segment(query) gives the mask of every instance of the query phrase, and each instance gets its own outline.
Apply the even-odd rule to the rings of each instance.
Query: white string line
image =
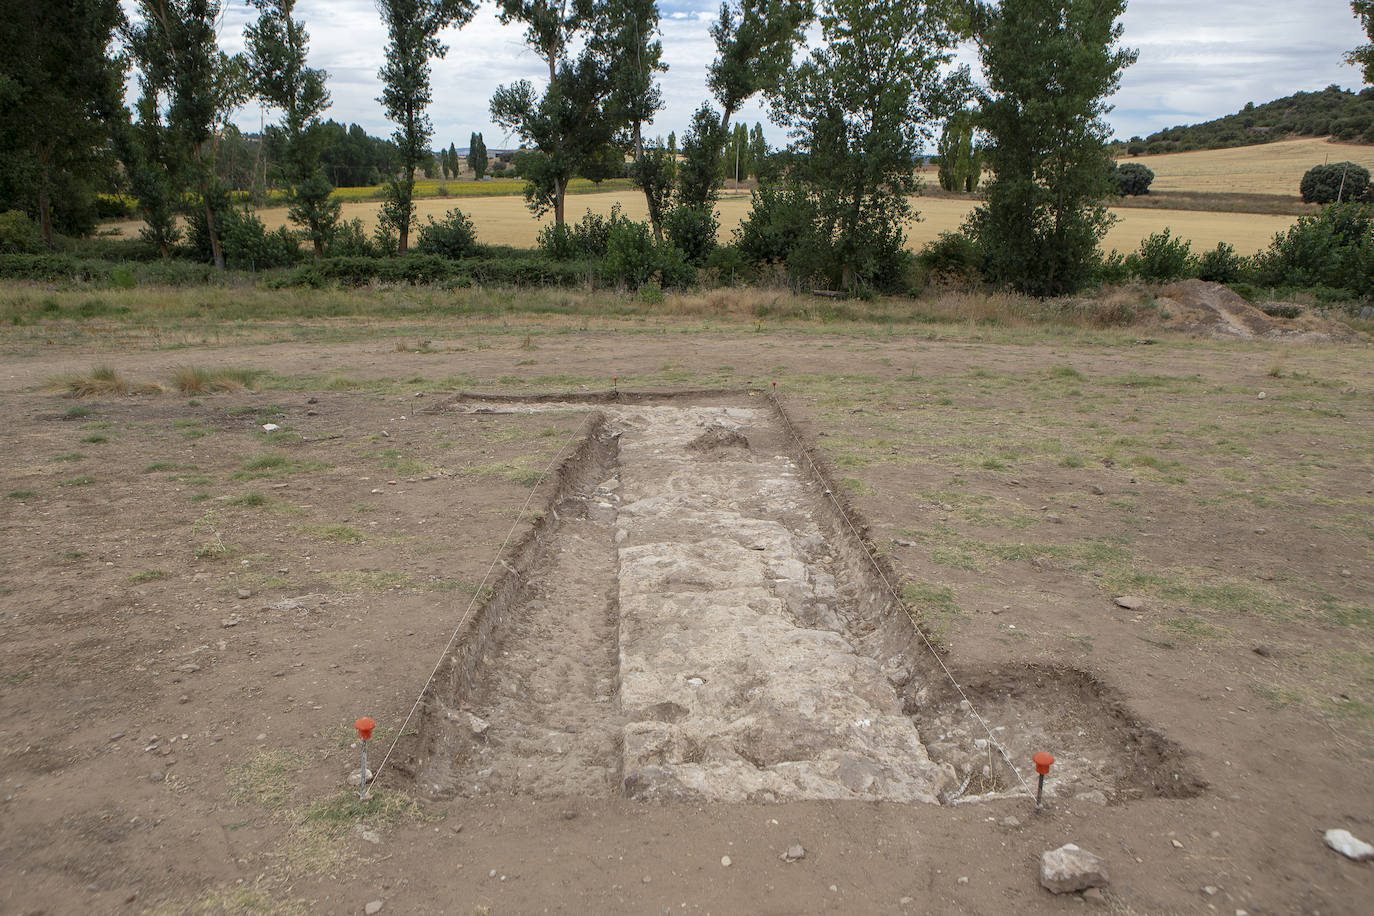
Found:
[[[435,677],[447,658],[459,633],[471,615],[482,595],[485,585],[504,553],[540,485],[548,476],[570,443],[582,436],[583,430],[595,422],[594,413],[587,417],[574,433],[564,442],[544,470],[515,518],[507,535],[482,580],[475,591],[467,609],[458,623],[425,684],[398,731],[373,777],[373,784],[377,782],[392,753],[404,734],[406,727],[420,706]]]
[[[985,730],[991,746],[995,746],[1017,778],[1028,797],[1035,797],[1026,781],[1005,749],[952,674],[917,621],[911,610],[887,576],[853,523],[850,517],[830,488],[826,487],[825,492],[863,549],[864,553],[893,597],[911,622],[913,627],[961,698],[968,704],[970,712]],[[781,405],[775,391],[769,395],[774,405],[801,452],[806,458],[817,478],[824,484],[825,480]]]

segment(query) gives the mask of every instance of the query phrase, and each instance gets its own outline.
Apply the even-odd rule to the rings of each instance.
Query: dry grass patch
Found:
[[[64,396],[73,398],[122,396],[133,394],[159,393],[162,389],[158,385],[151,383],[131,383],[110,366],[97,366],[85,375],[74,373],[65,374],[53,377],[49,382],[49,387],[60,391]],[[77,418],[87,414],[78,414]]]
[[[181,394],[191,395],[215,392],[237,391],[253,387],[261,376],[265,374],[262,370],[246,368],[234,368],[208,369],[186,366],[175,370],[171,379],[172,387]]]

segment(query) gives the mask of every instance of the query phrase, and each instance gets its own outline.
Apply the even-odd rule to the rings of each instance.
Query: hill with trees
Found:
[[[1374,143],[1374,86],[1356,93],[1332,84],[1319,92],[1301,92],[1260,105],[1249,103],[1237,113],[1194,125],[1171,127],[1149,135],[1114,144],[1115,152],[1136,155],[1228,148],[1259,144],[1301,136],[1330,136],[1341,141]]]

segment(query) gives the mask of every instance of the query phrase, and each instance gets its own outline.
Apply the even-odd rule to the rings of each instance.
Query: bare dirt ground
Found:
[[[396,330],[379,327],[362,340],[285,326],[255,329],[248,340],[154,349],[95,324],[4,331],[0,397],[6,440],[0,515],[0,746],[3,750],[3,912],[358,912],[378,900],[384,913],[639,913],[1364,912],[1374,893],[1374,865],[1349,862],[1321,845],[1332,826],[1374,840],[1374,525],[1374,377],[1367,344],[1090,336],[933,339],[920,329],[808,324],[777,329],[664,320],[585,323],[528,320],[442,323],[424,328],[427,345],[398,350]],[[528,396],[608,389],[772,389],[820,458],[981,714],[1018,738],[1016,758],[1039,743],[1062,758],[1044,814],[1018,796],[951,804],[840,800],[640,802],[618,792],[617,719],[598,719],[591,706],[618,706],[610,596],[596,590],[624,566],[613,532],[624,507],[591,479],[592,510],[558,512],[555,474],[589,430],[586,408],[486,414],[444,406],[456,386]],[[483,791],[431,792],[394,759],[368,805],[356,806],[343,783],[359,762],[351,721],[370,714],[381,724],[368,752],[375,769],[477,594],[508,536],[527,545],[537,523],[551,538],[529,554],[528,593],[473,666],[473,699],[501,759],[534,765],[529,783],[490,776]],[[176,366],[249,366],[270,371],[257,391],[66,399],[45,387],[51,377],[100,364],[134,381],[165,381]],[[912,641],[913,678],[897,694],[932,758],[967,767],[968,718]],[[1099,902],[1050,895],[1036,884],[1039,853],[1071,841],[1105,858],[1112,882]],[[808,511],[826,543],[804,558],[850,583],[842,532],[813,491]],[[774,426],[745,428],[754,460],[801,459]],[[539,727],[561,717],[592,723],[567,735],[555,768],[547,728],[517,747],[522,716]],[[398,755],[424,740],[413,720]]]

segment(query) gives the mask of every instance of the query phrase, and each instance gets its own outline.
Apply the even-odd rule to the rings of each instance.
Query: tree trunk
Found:
[[[556,224],[561,225],[565,223],[565,183],[562,179],[554,178],[554,202],[555,220]]]
[[[656,243],[661,244],[663,240],[661,215],[655,205],[652,190],[646,182],[643,187],[646,198],[646,205]],[[642,130],[641,122],[635,120],[634,125],[635,160],[637,166],[642,165],[643,153]]]
[[[316,259],[318,260],[322,258],[324,253],[322,240],[320,238],[316,237],[313,241],[314,250]]]
[[[52,151],[52,146],[44,144],[39,146],[38,155],[40,170],[38,193],[38,205],[40,229],[43,240],[49,249],[55,249],[53,238],[51,215],[51,205],[49,185],[50,181],[50,171],[49,167]]]
[[[398,206],[398,243],[397,256],[404,256],[408,250],[409,233],[412,214],[415,166],[408,166],[403,169],[406,198],[403,206]]]
[[[202,182],[201,191],[208,235],[210,240],[214,264],[217,270],[224,272],[227,268],[225,257],[220,242],[209,197],[209,190],[206,184]]]
[[[39,185],[38,196],[38,204],[40,223],[40,229],[43,240],[49,249],[55,249],[53,238],[51,216],[51,204],[46,180],[42,180]]]

